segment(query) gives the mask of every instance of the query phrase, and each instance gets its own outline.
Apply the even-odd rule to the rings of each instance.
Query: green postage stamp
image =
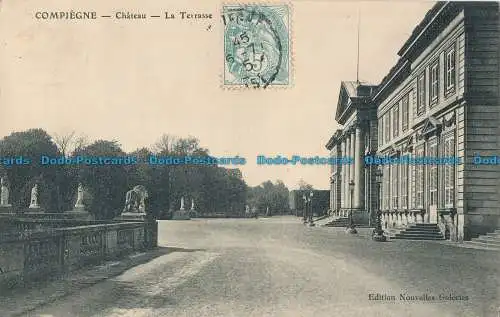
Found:
[[[223,84],[227,87],[245,87],[264,88],[274,86],[286,87],[290,85],[291,79],[290,46],[290,7],[286,4],[232,4],[223,6],[222,18],[224,25],[224,67]]]

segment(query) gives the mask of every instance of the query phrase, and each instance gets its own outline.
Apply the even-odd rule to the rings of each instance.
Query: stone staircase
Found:
[[[476,238],[472,238],[472,240],[470,241],[466,241],[463,243],[467,246],[474,247],[482,249],[493,250],[500,251],[500,231],[498,228],[497,230],[491,233],[487,233],[486,235],[482,235]]]
[[[349,222],[349,218],[347,217],[338,217],[333,220],[323,225],[326,227],[341,227],[345,228],[348,226]],[[369,228],[368,224],[361,224],[355,223],[355,227],[358,228]]]
[[[328,217],[323,217],[315,219],[313,219],[316,226],[324,226],[328,223],[336,219],[338,217],[332,216],[326,216]]]
[[[325,224],[324,226],[329,227],[347,227],[347,226],[349,222],[348,217],[339,217]]]
[[[393,235],[389,235],[391,239],[420,240],[445,240],[443,235],[438,228],[437,224],[421,223],[412,224],[408,227]]]

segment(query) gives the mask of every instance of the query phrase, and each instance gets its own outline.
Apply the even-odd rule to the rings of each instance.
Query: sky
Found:
[[[0,137],[31,128],[42,128],[51,134],[77,133],[87,135],[91,140],[102,139],[118,140],[126,152],[154,144],[165,133],[182,137],[193,136],[216,157],[246,157],[247,163],[241,167],[245,181],[253,187],[267,180],[282,180],[291,190],[302,179],[319,189],[328,189],[330,166],[263,166],[255,164],[257,155],[276,156],[329,157],[325,145],[338,126],[334,119],[341,80],[356,80],[358,11],[360,17],[359,80],[378,84],[397,60],[397,52],[434,3],[419,1],[291,1],[292,16],[290,29],[293,85],[283,90],[228,90],[220,86],[223,70],[223,24],[220,16],[221,2],[202,0],[155,1],[109,0],[78,0],[14,1],[2,0],[0,13]],[[98,15],[112,15],[116,12],[141,12],[149,15],[183,11],[214,14],[213,20],[116,20],[112,19],[43,21],[35,18],[36,11],[96,11]]]

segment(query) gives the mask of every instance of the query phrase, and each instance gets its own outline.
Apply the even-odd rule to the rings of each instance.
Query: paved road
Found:
[[[63,316],[107,317],[186,316],[262,317],[267,316],[299,317],[365,316],[396,317],[497,316],[496,310],[499,305],[499,253],[455,247],[434,242],[417,242],[399,241],[384,243],[376,243],[367,238],[368,232],[363,230],[359,236],[350,236],[337,228],[309,228],[302,225],[297,217],[277,217],[264,219],[165,221],[160,222],[160,245],[166,252],[146,263],[130,269],[120,276],[106,280],[33,311],[28,316],[58,317]],[[437,301],[400,301],[400,294],[437,296],[451,293],[457,296],[467,296],[469,300]],[[369,300],[369,293],[396,296],[396,300]]]

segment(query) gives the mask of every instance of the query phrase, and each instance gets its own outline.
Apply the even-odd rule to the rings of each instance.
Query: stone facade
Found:
[[[362,208],[373,215],[379,205],[383,212],[383,227],[403,228],[415,222],[436,223],[446,238],[457,241],[466,240],[500,227],[500,171],[497,165],[474,165],[473,160],[474,155],[489,156],[498,155],[500,146],[498,138],[500,123],[499,80],[499,30],[498,3],[438,2],[427,14],[398,53],[399,61],[377,87],[357,82],[342,82],[336,119],[344,128],[335,132],[327,146],[333,156],[346,155],[354,158],[353,170],[343,165],[333,166],[331,171],[332,211],[347,208]],[[365,153],[400,159],[407,156],[454,157],[461,158],[463,164],[431,165],[413,164],[398,164],[382,165],[382,181],[380,190],[374,180],[375,165],[365,165],[358,157],[363,148]],[[349,192],[349,181],[354,181],[354,192]],[[368,97],[359,92],[364,89],[371,92]]]
[[[372,201],[367,198],[372,187],[371,169],[366,169],[364,165],[364,155],[373,152],[373,137],[376,132],[376,110],[371,98],[377,86],[358,82],[342,82],[337,106],[336,121],[344,127],[337,130],[329,141],[327,147],[330,151],[331,156],[337,158],[338,164],[333,164],[330,175],[331,196],[330,201],[330,209],[336,214],[345,216],[347,212],[352,212],[356,222],[369,223],[371,218],[370,213]]]

